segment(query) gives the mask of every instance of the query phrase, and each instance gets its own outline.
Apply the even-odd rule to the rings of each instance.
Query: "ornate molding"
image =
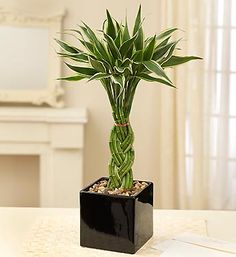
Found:
[[[33,15],[28,13],[13,9],[8,9],[1,7],[0,8],[0,23],[13,23],[27,25],[27,24],[31,25],[35,23],[42,24],[44,23],[47,24],[51,22],[61,22],[65,14],[65,11],[62,11],[56,14],[48,16],[39,16]]]
[[[65,94],[60,82],[55,79],[61,76],[61,66],[59,58],[55,57],[55,52],[52,46],[55,37],[59,38],[61,34],[60,35],[62,25],[62,21],[66,11],[62,11],[56,14],[48,16],[41,16],[35,15],[17,10],[12,9],[8,9],[0,7],[0,25],[20,26],[39,27],[49,27],[49,43],[48,41],[49,49],[49,65],[48,84],[46,87],[39,90],[10,90],[1,90],[0,86],[0,102],[27,103],[31,103],[35,105],[41,105],[45,103],[53,107],[57,107],[59,108],[64,106],[63,95]],[[1,84],[1,78],[0,81]]]

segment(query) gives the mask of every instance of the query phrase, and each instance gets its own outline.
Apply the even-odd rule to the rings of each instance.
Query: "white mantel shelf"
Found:
[[[13,121],[28,122],[41,122],[54,123],[52,122],[61,123],[87,123],[88,120],[87,115],[87,110],[84,108],[69,108],[57,109],[51,108],[29,107],[25,108],[19,107],[0,107],[0,121],[13,122]]]
[[[84,137],[84,126],[88,120],[86,108],[68,108],[58,109],[39,107],[0,107],[0,155],[39,155],[40,177],[40,207],[77,207],[77,192],[82,188],[83,174],[83,159]]]

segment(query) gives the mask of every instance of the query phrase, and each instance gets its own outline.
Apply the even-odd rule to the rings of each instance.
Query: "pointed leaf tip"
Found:
[[[175,88],[175,87],[171,81],[169,81],[159,78],[153,77],[147,74],[143,73],[139,74],[136,77],[143,80],[150,82],[158,82],[162,84],[164,84],[171,87]]]
[[[139,7],[138,13],[140,13],[141,15],[142,7],[141,3],[140,2]]]
[[[109,9],[106,9],[107,19],[107,29],[106,33],[113,39],[117,38],[116,37],[116,29],[111,16],[108,10]]]
[[[153,56],[155,47],[156,39],[156,34],[150,41],[149,43],[144,51],[143,60],[146,61],[151,60]]]
[[[170,28],[161,32],[157,37],[157,40],[160,40],[172,35],[172,33],[176,31],[177,30],[179,29],[175,27],[174,28]]]
[[[153,72],[158,76],[163,77],[167,80],[172,83],[171,81],[165,73],[163,69],[160,65],[160,64],[152,60],[148,61],[144,61],[143,64],[149,71]]]
[[[143,31],[142,27],[141,10],[141,5],[140,5],[135,21],[135,22],[133,30],[133,34],[134,36],[137,32],[137,37],[135,41],[135,46],[136,50],[140,50],[143,49]]]
[[[82,74],[86,76],[90,76],[96,74],[97,72],[97,71],[93,69],[88,67],[84,67],[74,66],[69,64],[65,62],[66,65],[72,70],[78,73]]]
[[[78,53],[79,51],[79,50],[72,46],[71,46],[65,42],[61,40],[55,38],[54,40],[57,42],[62,49],[70,53]]]
[[[86,78],[86,77],[79,75],[77,76],[65,77],[57,78],[57,80],[68,81],[79,81]]]
[[[138,12],[136,16],[134,27],[133,31],[133,35],[140,29],[141,21],[142,23],[141,18],[141,4],[140,4]]]
[[[196,56],[175,56],[173,55],[170,59],[163,63],[162,65],[165,69],[165,67],[170,67],[180,65],[187,62],[194,60],[202,60],[203,58]]]

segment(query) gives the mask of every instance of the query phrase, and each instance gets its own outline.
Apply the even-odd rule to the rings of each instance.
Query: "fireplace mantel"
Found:
[[[87,122],[87,114],[86,109],[80,108],[69,108],[59,109],[36,107],[0,107],[0,155],[38,155],[40,159],[40,207],[77,207],[77,198],[78,192],[82,186],[83,176],[83,159],[84,137],[84,126]]]

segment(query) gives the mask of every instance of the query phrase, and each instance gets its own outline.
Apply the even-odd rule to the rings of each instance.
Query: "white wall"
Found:
[[[154,0],[133,1],[121,0],[117,1],[105,0],[27,0],[0,0],[0,6],[6,6],[37,13],[50,14],[55,13],[59,10],[65,8],[67,12],[64,22],[64,28],[74,28],[82,19],[92,27],[99,29],[105,17],[105,8],[109,9],[113,16],[119,20],[125,16],[126,10],[131,24],[141,1],[143,8],[143,13],[146,18],[144,26],[148,35],[160,30],[158,23],[159,12],[158,1]],[[84,185],[100,176],[107,175],[107,164],[109,160],[108,139],[110,130],[112,126],[112,120],[110,108],[104,91],[99,82],[92,82],[88,84],[82,82],[65,84],[66,92],[65,98],[67,106],[74,107],[87,107],[89,111],[89,122],[86,127],[85,150],[85,164]],[[143,83],[138,88],[131,118],[136,137],[135,145],[136,153],[136,159],[134,167],[134,177],[154,181],[157,192],[158,175],[157,160],[158,154],[157,150],[158,138],[158,126],[156,118],[158,114],[158,105],[157,98],[159,89],[157,84]],[[69,74],[69,71],[63,68],[64,74]],[[5,161],[3,157],[0,160],[0,168],[2,161]]]

